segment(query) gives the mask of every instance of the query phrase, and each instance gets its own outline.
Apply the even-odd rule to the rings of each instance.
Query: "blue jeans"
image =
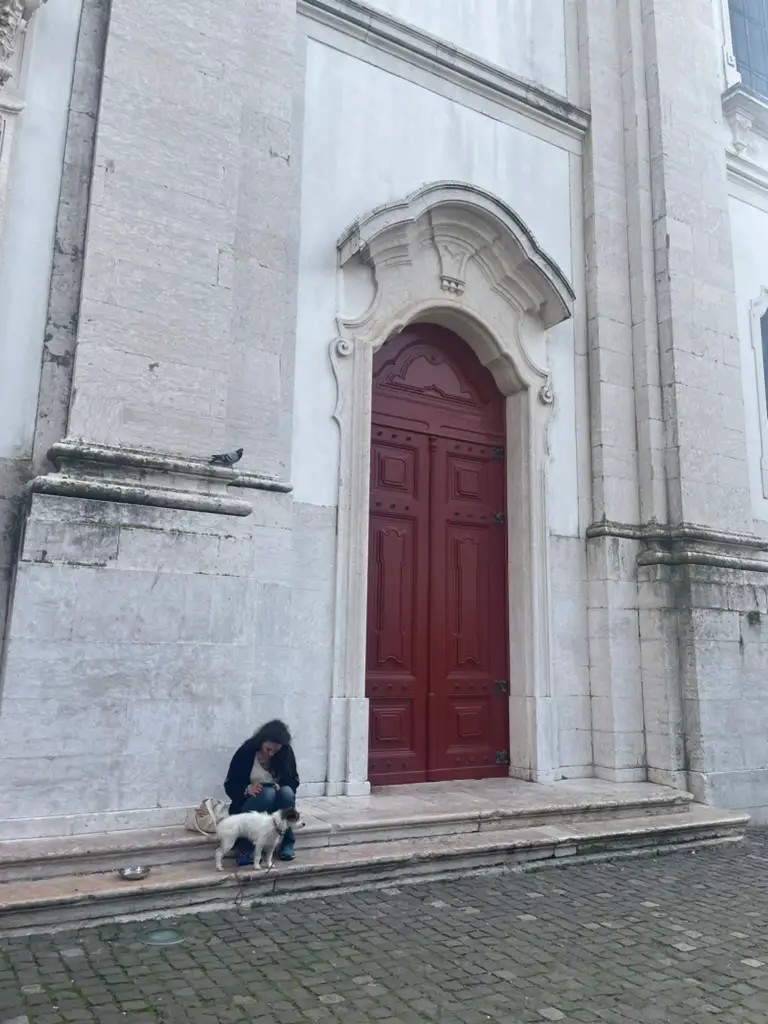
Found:
[[[252,811],[271,813],[278,810],[291,808],[295,806],[295,792],[289,787],[281,787],[277,790],[273,787],[264,787],[260,793],[247,798],[240,809],[240,813]],[[288,829],[282,841],[280,855],[282,859],[292,859],[295,839],[292,829]],[[241,846],[239,842],[235,848],[239,852],[253,854],[253,844],[243,840]]]
[[[258,794],[247,798],[240,809],[240,813],[252,811],[271,813],[277,810],[295,807],[295,793],[290,787],[282,787],[278,789],[271,787],[266,787]]]

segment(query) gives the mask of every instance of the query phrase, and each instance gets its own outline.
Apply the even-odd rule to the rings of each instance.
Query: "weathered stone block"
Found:
[[[81,522],[63,523],[53,523],[38,519],[29,521],[25,529],[21,560],[25,562],[47,563],[61,565],[85,565],[103,567],[116,564],[121,531],[114,525]]]

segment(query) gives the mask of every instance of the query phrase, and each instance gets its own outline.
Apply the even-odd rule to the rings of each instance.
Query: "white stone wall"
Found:
[[[0,647],[2,643],[6,604],[17,540],[20,531],[23,489],[29,473],[35,427],[40,371],[45,335],[54,236],[72,78],[80,18],[81,0],[61,0],[41,7],[32,18],[25,37],[19,44],[14,76],[0,93]]]
[[[54,228],[56,220],[71,86],[80,18],[81,0],[60,0],[41,6],[30,23],[19,80],[9,84],[24,105],[13,133],[3,230],[0,239],[0,441],[0,459],[23,459],[31,456],[44,332],[46,323]]]
[[[371,6],[418,27],[489,62],[546,87],[562,95],[566,95],[566,33],[564,0],[371,0]]]
[[[697,699],[690,711],[696,741],[691,752],[692,782],[701,798],[726,806],[747,809],[756,822],[768,822],[768,591],[768,573],[715,569],[700,572],[691,588],[692,614],[684,617],[680,636],[685,697]],[[760,318],[768,309],[768,190],[731,179],[730,217],[740,349],[742,387],[753,529],[757,535],[768,536],[768,424]],[[741,550],[742,557],[754,558],[758,551]]]
[[[293,480],[297,500],[323,505],[336,504],[338,441],[332,414],[336,399],[334,379],[326,352],[338,311],[336,273],[336,240],[355,218],[385,202],[400,199],[428,181],[461,180],[488,190],[504,201],[524,219],[543,248],[571,278],[572,274],[570,142],[558,147],[332,49],[309,40],[307,51],[307,102],[302,153],[302,206],[293,455]],[[563,533],[576,533],[576,466],[573,325],[565,325],[553,333],[550,354],[557,378],[558,407],[552,457],[562,463],[562,473],[552,495],[553,516]]]
[[[580,144],[567,135],[518,118],[513,126],[463,100],[460,90],[453,99],[377,67],[372,53],[370,63],[309,38],[306,50],[306,100],[302,154],[302,206],[292,468],[296,499],[310,506],[334,508],[338,500],[339,434],[333,415],[338,393],[327,351],[338,314],[348,312],[338,283],[336,241],[351,221],[384,203],[400,200],[429,181],[454,180],[481,187],[496,195],[524,219],[539,243],[579,289],[583,287],[580,226]],[[579,472],[588,440],[586,434],[586,363],[581,314],[551,332],[544,358],[551,370],[556,400],[550,439],[549,506],[554,703],[559,707],[549,757],[567,776],[591,774],[592,757],[586,629],[586,558],[583,539],[585,521],[579,493],[589,507],[588,480]],[[444,22],[426,19],[422,27],[438,33]],[[551,60],[558,65],[564,83],[564,62],[551,53]],[[359,297],[351,298],[358,314]]]
[[[730,217],[733,245],[745,420],[752,513],[764,531],[768,531],[768,430],[761,335],[759,319],[768,309],[768,189],[764,194],[740,188],[737,196],[731,196]]]

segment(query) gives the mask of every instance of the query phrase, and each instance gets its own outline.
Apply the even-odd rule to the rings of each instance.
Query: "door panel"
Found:
[[[496,684],[506,681],[506,537],[504,523],[496,521],[504,507],[504,465],[488,446],[435,438],[431,444],[430,651],[429,749],[428,772],[429,779],[483,777],[506,774],[506,765],[496,765],[497,754],[506,751],[508,697]]]
[[[429,461],[428,440],[423,436],[374,427],[372,441],[367,664],[366,693],[370,699],[369,748],[369,779],[380,785],[424,780],[426,776],[426,727],[428,680],[428,647],[425,641],[428,630]]]

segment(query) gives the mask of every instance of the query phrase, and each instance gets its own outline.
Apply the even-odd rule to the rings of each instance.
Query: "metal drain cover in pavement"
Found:
[[[153,930],[145,933],[141,936],[141,940],[144,944],[151,945],[171,945],[180,943],[184,941],[183,937],[179,932],[169,929],[161,929],[159,930]]]

